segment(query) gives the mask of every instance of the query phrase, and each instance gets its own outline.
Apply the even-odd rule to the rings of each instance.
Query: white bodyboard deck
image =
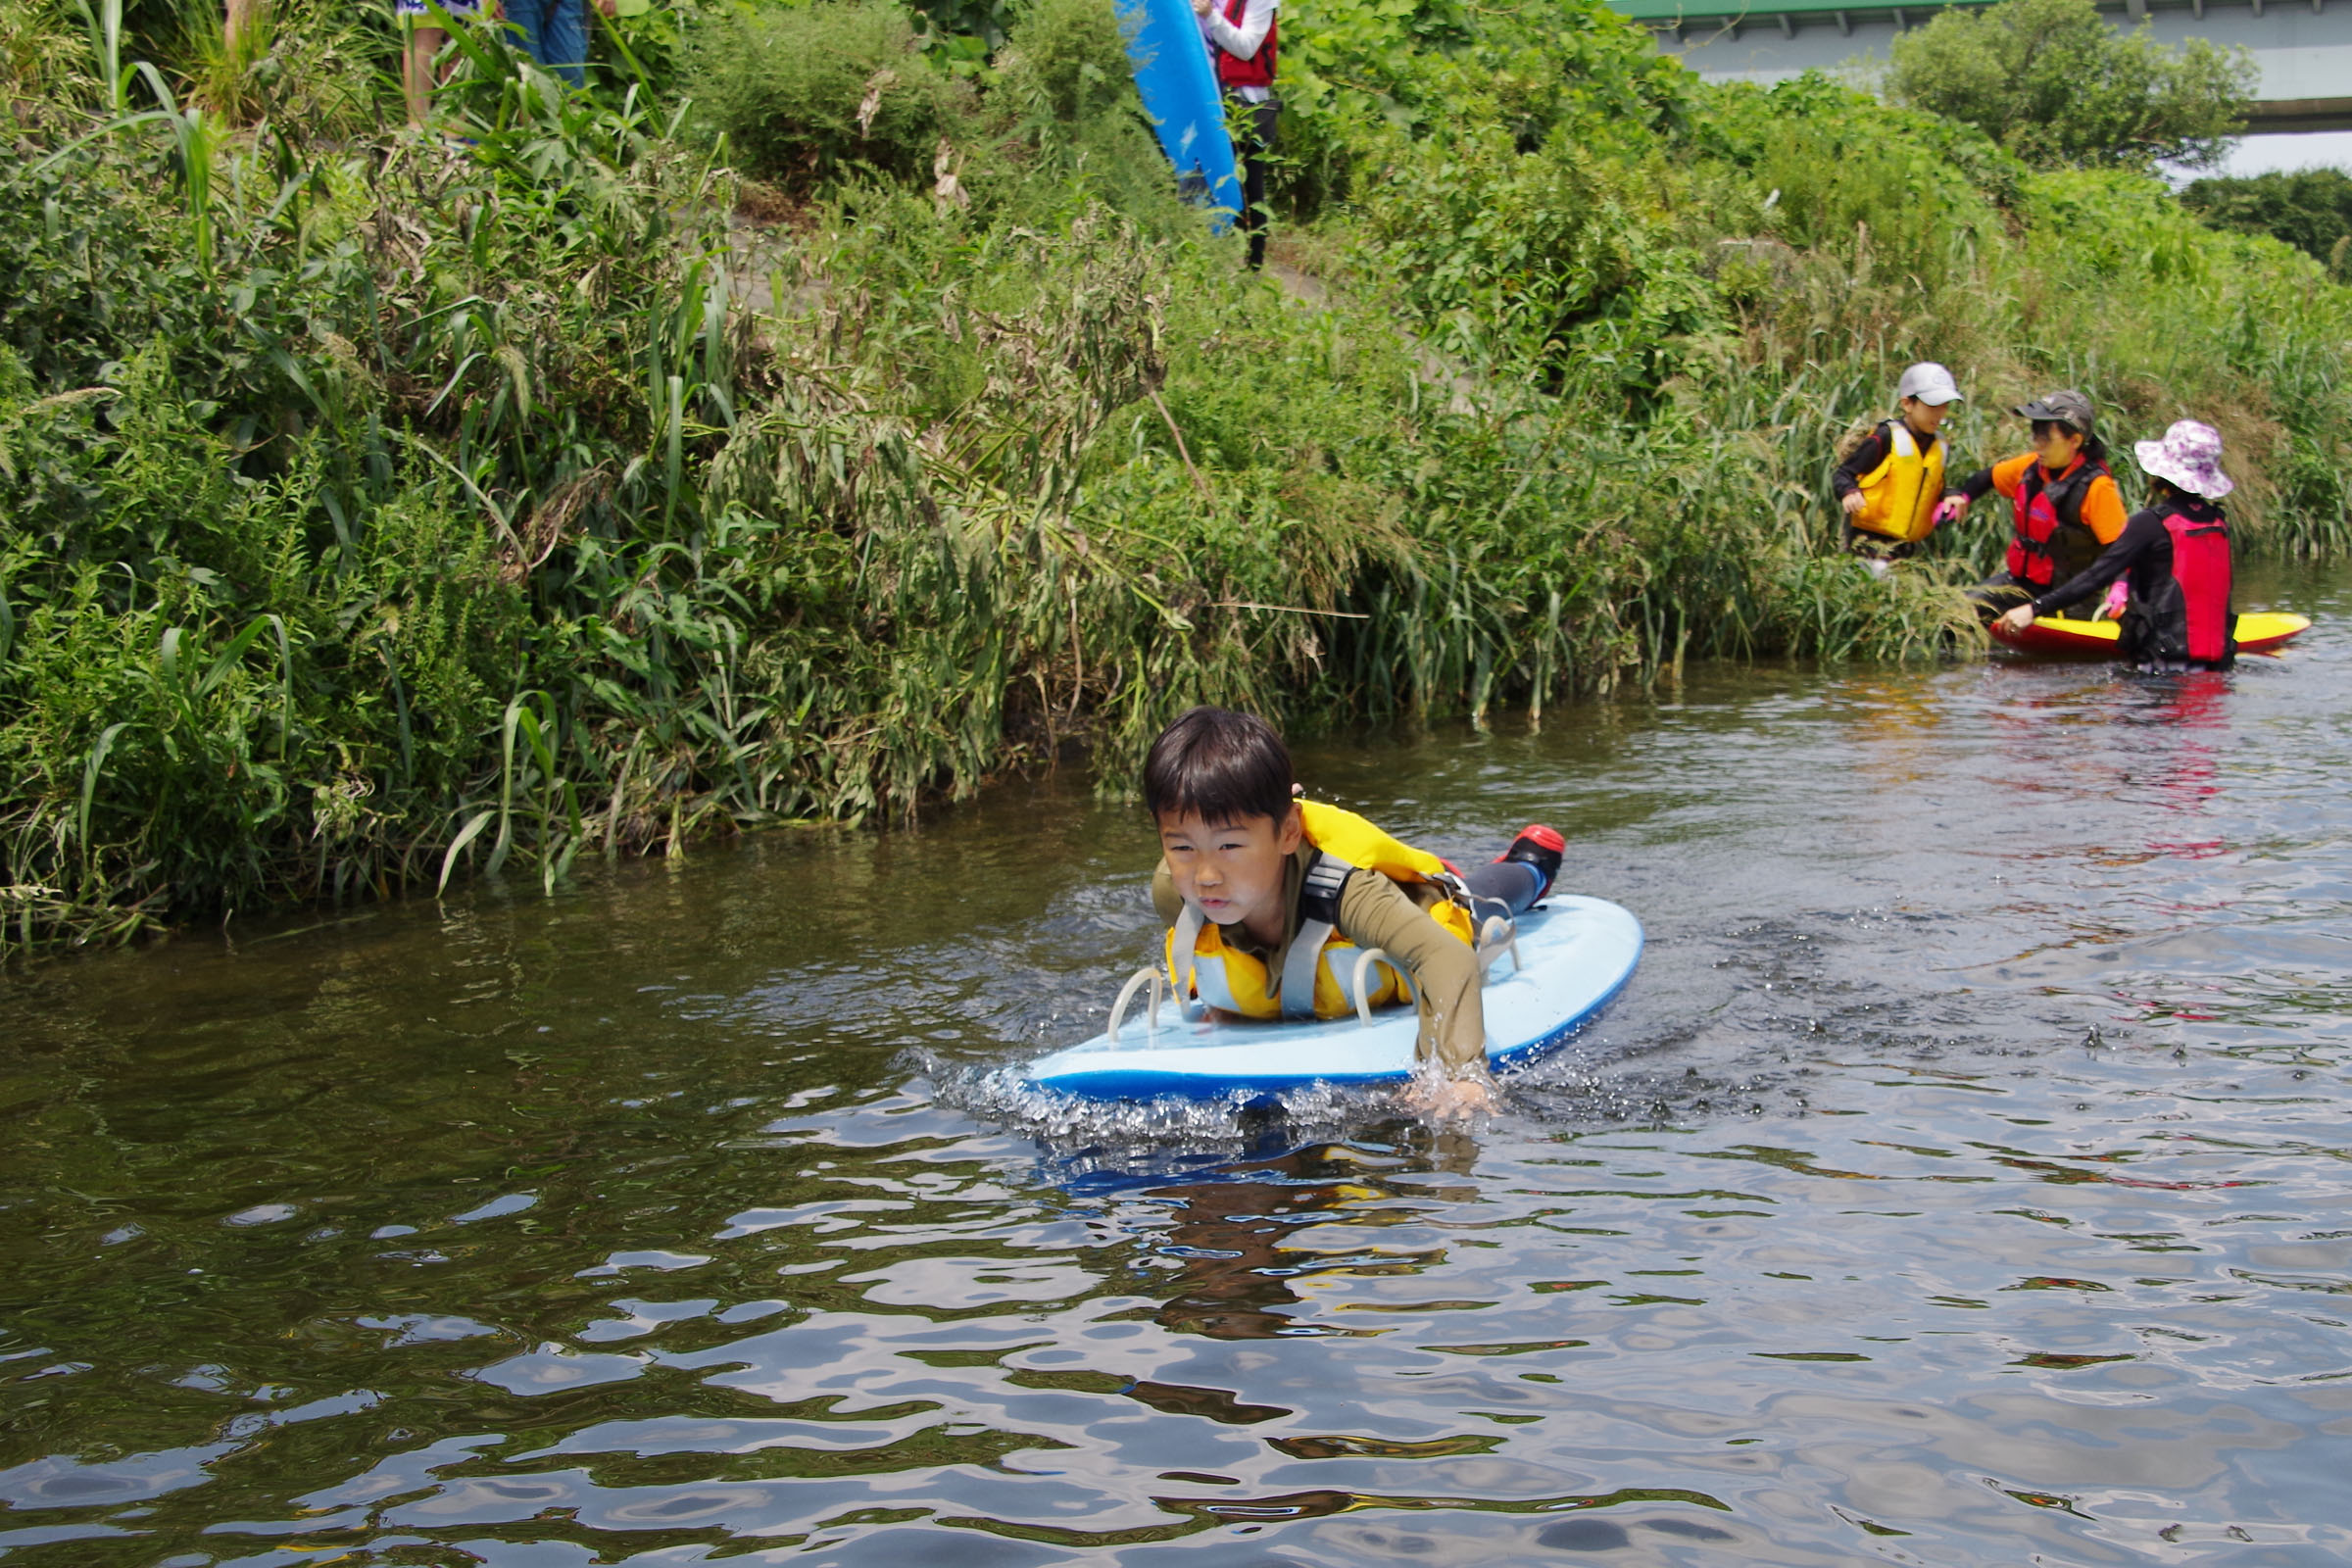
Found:
[[[1123,1020],[1116,1043],[1104,1034],[1030,1063],[1026,1076],[1042,1087],[1086,1097],[1106,1099],[1225,1098],[1236,1091],[1280,1092],[1315,1083],[1369,1084],[1402,1081],[1411,1074],[1418,1024],[1417,1010],[1410,1004],[1376,1010],[1367,1025],[1356,1017],[1303,1023],[1185,1020],[1172,1004],[1162,1006],[1154,1029],[1140,1005]],[[1520,967],[1506,955],[1495,961],[1483,992],[1489,1066],[1499,1070],[1523,1064],[1560,1046],[1592,1018],[1629,979],[1642,954],[1642,934],[1638,920],[1622,906],[1594,898],[1560,895],[1519,917],[1517,939]]]

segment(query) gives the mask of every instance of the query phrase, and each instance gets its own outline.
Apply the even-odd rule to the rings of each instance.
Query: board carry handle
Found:
[[[1140,969],[1131,976],[1118,994],[1110,1013],[1106,1036],[1109,1045],[1118,1045],[1121,1018],[1139,990],[1149,983],[1151,989],[1151,1000],[1148,1017],[1148,1034],[1155,1037],[1158,1031],[1157,1016],[1165,988],[1165,982],[1157,965],[1151,965]]]
[[[1389,958],[1384,949],[1374,948],[1362,951],[1354,965],[1350,988],[1360,1022],[1369,1027],[1373,1021],[1369,1003],[1366,983],[1369,966],[1376,961],[1383,961]]]
[[[1490,916],[1482,929],[1476,955],[1483,971],[1489,970],[1505,951],[1510,955],[1515,975],[1523,970],[1523,963],[1516,943],[1516,928],[1514,922],[1501,916]],[[1497,927],[1501,933],[1497,939]]]

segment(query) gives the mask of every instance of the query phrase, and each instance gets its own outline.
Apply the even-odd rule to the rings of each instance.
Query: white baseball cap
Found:
[[[1897,385],[1897,400],[1915,397],[1925,404],[1941,407],[1964,399],[1951,372],[1942,365],[1933,362],[1923,362],[1910,366],[1903,373]]]

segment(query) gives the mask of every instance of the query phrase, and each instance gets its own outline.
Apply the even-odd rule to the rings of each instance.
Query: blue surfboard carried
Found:
[[[1224,1022],[1181,1016],[1174,1004],[1160,1005],[1156,969],[1138,972],[1121,994],[1105,1034],[1031,1062],[1026,1076],[1040,1087],[1099,1099],[1223,1099],[1236,1092],[1279,1093],[1317,1083],[1357,1085],[1402,1083],[1413,1070],[1418,1009],[1400,1005],[1335,1020],[1307,1022]],[[1490,1068],[1521,1066],[1556,1049],[1592,1020],[1632,975],[1643,945],[1640,921],[1620,906],[1589,897],[1555,896],[1518,919],[1514,941],[1494,955],[1482,995]],[[1126,1014],[1147,985],[1153,992],[1149,1005]]]
[[[1116,0],[1139,91],[1164,152],[1188,193],[1200,193],[1219,214],[1216,228],[1221,232],[1243,207],[1235,157],[1214,74],[1195,17],[1187,0]]]

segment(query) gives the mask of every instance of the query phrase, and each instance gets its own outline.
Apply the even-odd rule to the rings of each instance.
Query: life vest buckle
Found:
[[[1333,856],[1321,854],[1304,874],[1299,902],[1300,925],[1318,923],[1337,927],[1339,915],[1339,901],[1347,880],[1354,867]]]

